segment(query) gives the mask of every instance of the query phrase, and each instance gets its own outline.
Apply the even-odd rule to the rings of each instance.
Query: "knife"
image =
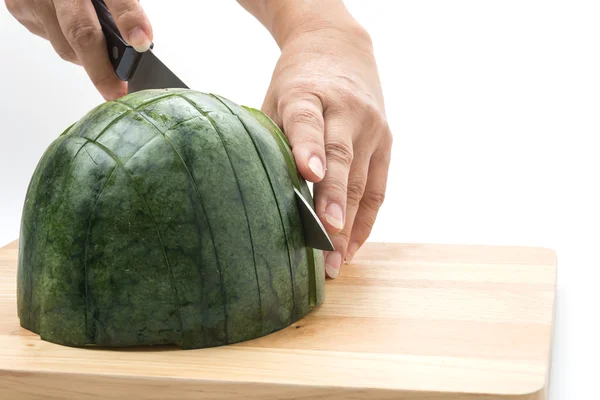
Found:
[[[103,0],[92,0],[94,7],[102,28],[106,40],[109,57],[118,78],[128,82],[128,93],[149,89],[182,88],[188,89],[188,86],[180,79],[152,52],[153,43],[149,51],[141,53],[137,52],[133,47],[127,44],[121,35],[108,8]]]
[[[133,47],[127,44],[120,33],[108,8],[103,0],[92,0],[97,15],[106,40],[109,58],[118,78],[128,82],[128,93],[149,89],[158,89],[177,88],[188,89],[190,88],[168,68],[153,52],[153,43],[148,51],[141,53],[137,52]],[[294,191],[302,222],[306,245],[313,248],[329,251],[335,250],[328,234],[310,204],[295,187]]]
[[[329,251],[333,251],[335,250],[330,238],[320,220],[313,209],[310,204],[300,192],[298,189],[294,188],[294,190],[303,226],[305,241],[308,247]]]

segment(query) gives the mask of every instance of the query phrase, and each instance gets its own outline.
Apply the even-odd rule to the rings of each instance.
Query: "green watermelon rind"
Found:
[[[277,142],[287,163],[291,178],[295,186],[312,207],[314,207],[313,199],[307,184],[303,177],[300,174],[298,169],[287,137],[269,116],[260,110],[246,106],[241,106],[246,110],[262,125],[271,133]],[[309,262],[313,267],[310,271],[311,305],[315,306],[322,303],[324,299],[324,279],[320,279],[322,274],[324,278],[324,261],[322,251],[317,249],[307,249],[308,252]]]
[[[279,316],[275,302],[269,314],[273,324],[250,319],[240,325],[234,320],[229,333],[233,339],[227,339],[219,309],[219,299],[209,290],[202,304],[217,307],[196,322],[193,311],[202,305],[192,298],[202,285],[187,275],[186,258],[189,250],[183,251],[197,236],[185,226],[192,219],[196,221],[193,212],[202,214],[204,206],[196,199],[184,208],[170,201],[179,199],[179,190],[193,190],[185,171],[179,164],[178,157],[187,169],[184,144],[178,145],[181,153],[160,129],[162,109],[188,94],[197,101],[210,102],[207,94],[189,91],[147,91],[98,106],[64,131],[48,149],[40,161],[30,183],[24,207],[19,254],[18,313],[23,327],[39,334],[45,340],[71,346],[123,346],[165,344],[171,343],[186,348],[210,347],[249,339],[282,329],[310,311],[310,307],[302,309],[293,317]],[[197,129],[209,129],[206,118],[197,120],[192,116],[189,123],[195,137],[206,141]],[[156,165],[179,165],[171,174],[156,169],[142,157],[164,161]],[[148,140],[134,134],[146,122],[154,126],[159,134],[150,128]],[[312,248],[304,259],[305,276],[315,267]],[[253,314],[253,305],[245,312],[244,300],[236,304],[238,319]],[[232,113],[215,109],[212,116],[225,124]],[[142,115],[150,103],[156,103],[157,113],[144,121]],[[117,308],[108,313],[97,305],[100,298]],[[210,175],[210,164],[198,164],[196,169]],[[217,245],[214,238],[208,238],[206,254]],[[170,112],[183,113],[185,104],[179,102]],[[135,140],[135,153],[127,155],[129,140]],[[129,266],[130,272],[110,269],[112,265]],[[163,222],[172,219],[178,229],[173,231]],[[137,248],[143,264],[133,258],[133,248]],[[132,292],[134,287],[146,288],[147,294]],[[88,280],[103,282],[101,286],[88,286]],[[151,245],[157,238],[151,229],[156,229],[160,245]],[[77,265],[83,259],[87,266],[85,272]],[[212,273],[217,280],[206,281],[218,286],[217,272]],[[114,150],[109,150],[116,139],[121,141]],[[174,122],[188,123],[182,116]],[[219,180],[220,174],[216,173],[210,178]],[[152,268],[163,268],[149,275]],[[282,169],[292,175],[288,165]],[[307,183],[299,179],[300,189]],[[214,215],[220,211],[210,206]],[[143,155],[135,156],[145,147]],[[257,263],[251,271],[253,278]],[[110,276],[102,276],[104,269]],[[168,266],[170,257],[175,261]]]
[[[302,194],[307,201],[314,207],[313,200],[310,191],[306,182],[300,174],[298,170],[288,141],[285,135],[273,121],[266,114],[259,110],[246,106],[241,106],[239,110],[245,110],[258,122],[271,133],[276,142],[279,147],[287,165],[290,178],[293,184]],[[310,266],[309,271],[309,300],[311,307],[317,306],[323,302],[325,293],[324,284],[324,263],[323,254],[321,250],[306,247],[308,261]],[[221,96],[211,94],[225,105],[231,113],[236,114],[226,103],[231,101]]]

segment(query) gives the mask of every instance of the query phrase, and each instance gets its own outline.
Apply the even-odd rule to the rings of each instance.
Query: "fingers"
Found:
[[[287,101],[282,101],[279,112],[282,117],[284,131],[290,143],[298,169],[303,177],[307,180],[313,182],[318,182],[322,180],[325,174],[324,126],[323,111],[322,105],[319,98],[311,94],[306,94],[296,96]]]
[[[52,2],[47,0],[35,0],[35,8],[33,9],[36,17],[41,23],[48,39],[56,52],[62,59],[72,63],[79,64],[78,58],[71,46],[65,37],[61,29],[56,15],[56,11]]]
[[[343,258],[345,257],[348,246],[348,240],[352,231],[353,223],[359,207],[365,188],[368,174],[370,153],[365,153],[355,156],[349,174],[347,190],[346,221],[343,230],[331,238],[335,249],[335,253],[327,254],[325,261],[325,271],[330,278],[336,278],[340,270]]]
[[[153,34],[150,22],[138,0],[105,0],[105,1],[121,34],[127,43],[134,47],[138,52],[144,52],[149,49],[153,39]]]
[[[325,127],[325,146],[327,171],[323,180],[314,186],[315,201],[316,211],[328,232],[332,235],[332,240],[336,240],[336,235],[344,228],[346,217],[347,192],[349,172],[354,158],[352,140],[355,125],[353,120],[342,115],[326,116]],[[336,277],[344,254],[336,247],[336,251],[327,254],[325,261],[327,274],[331,277]]]
[[[371,158],[366,186],[360,202],[352,227],[346,254],[346,260],[350,262],[358,250],[365,242],[369,236],[376,219],[379,210],[384,201],[387,183],[388,171],[391,154],[390,146],[379,146],[379,150],[375,152]]]
[[[352,132],[355,128],[353,121],[342,116],[327,118],[325,124],[326,173],[324,179],[314,186],[316,207],[316,212],[320,216],[325,227],[330,234],[335,234],[343,229],[345,222],[345,215],[347,188],[349,172],[353,159]]]
[[[49,40],[55,50],[63,59],[83,66],[94,85],[107,101],[126,95],[126,84],[118,79],[110,62],[103,33],[92,2],[88,0],[5,0],[7,8],[11,14],[31,32]],[[138,0],[105,0],[124,39],[138,51],[146,51],[150,47],[152,39],[152,28]]]
[[[109,60],[104,36],[92,3],[88,1],[68,0],[55,0],[54,4],[60,27],[66,39],[77,56],[94,85],[106,100],[113,100],[126,94],[126,84],[118,79]]]

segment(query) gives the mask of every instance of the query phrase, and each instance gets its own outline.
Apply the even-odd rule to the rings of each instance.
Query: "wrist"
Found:
[[[288,43],[300,37],[310,34],[326,35],[333,38],[340,37],[350,37],[354,40],[371,47],[371,40],[365,29],[354,19],[346,8],[342,0],[267,0],[265,11],[265,25],[281,49]]]

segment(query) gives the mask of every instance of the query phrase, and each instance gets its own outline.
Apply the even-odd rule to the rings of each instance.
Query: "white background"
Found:
[[[374,41],[386,98],[388,118],[395,137],[387,200],[370,240],[382,241],[525,245],[551,247],[559,254],[558,300],[551,391],[551,399],[579,400],[597,394],[600,329],[600,250],[600,155],[597,138],[600,133],[600,2],[506,1],[346,1],[352,13],[368,29]],[[17,238],[24,194],[31,174],[46,147],[61,131],[102,100],[81,70],[60,60],[46,42],[28,33],[0,6],[0,246]],[[142,2],[154,24],[156,53],[194,89],[219,93],[239,103],[259,107],[279,51],[265,29],[233,1],[172,1],[146,0]]]

